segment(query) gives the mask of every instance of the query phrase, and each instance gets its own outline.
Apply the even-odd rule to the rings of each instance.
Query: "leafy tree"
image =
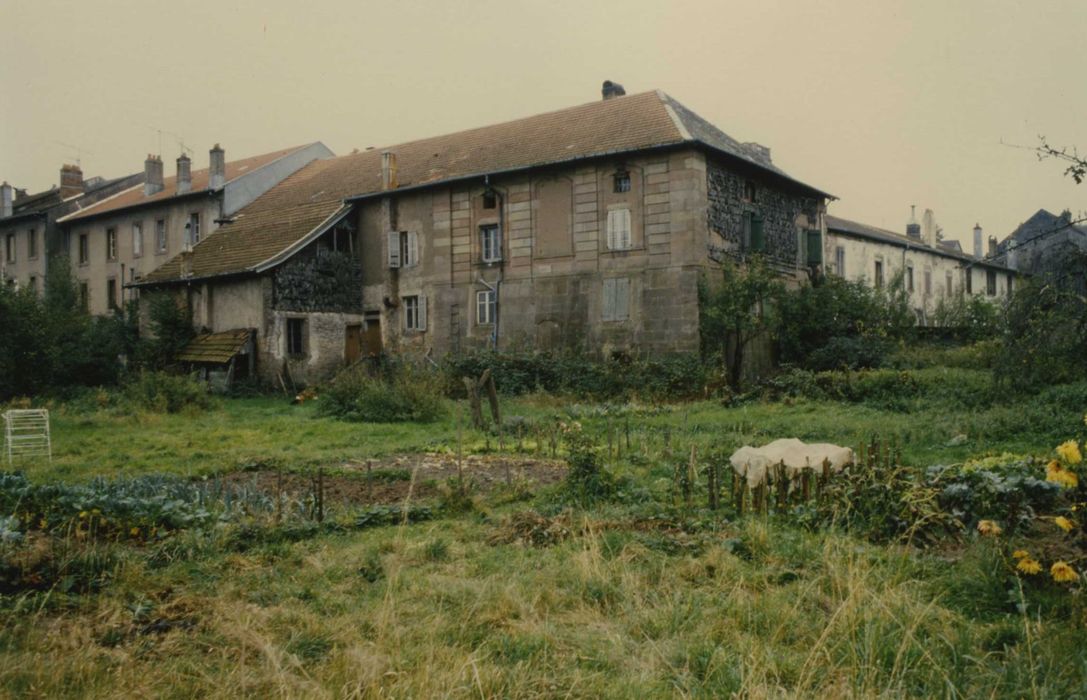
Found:
[[[146,347],[149,364],[161,368],[168,367],[174,363],[178,354],[194,337],[191,314],[187,307],[178,304],[177,299],[166,291],[144,297],[144,301],[148,304],[149,310],[150,329],[152,337]]]
[[[752,340],[760,336],[768,336],[777,325],[778,306],[784,291],[784,285],[776,273],[769,268],[761,257],[753,257],[744,267],[728,261],[723,265],[721,283],[712,286],[706,279],[700,280],[699,292],[700,304],[700,330],[703,352],[706,357],[714,356],[724,359],[728,368],[730,386],[735,390],[740,390],[746,348]]]

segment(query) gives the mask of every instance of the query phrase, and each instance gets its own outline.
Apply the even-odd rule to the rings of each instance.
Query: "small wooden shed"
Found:
[[[236,329],[222,332],[199,334],[178,354],[178,361],[189,365],[205,381],[214,389],[227,389],[234,381],[255,376],[256,366],[255,329]]]

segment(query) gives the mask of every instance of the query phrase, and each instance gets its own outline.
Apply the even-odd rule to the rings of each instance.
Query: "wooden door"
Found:
[[[365,328],[362,335],[362,351],[365,357],[375,357],[381,355],[383,350],[380,323],[379,319],[368,319],[365,324]]]
[[[358,324],[346,326],[345,345],[344,355],[346,364],[350,365],[358,361],[361,357],[362,341],[362,326]]]

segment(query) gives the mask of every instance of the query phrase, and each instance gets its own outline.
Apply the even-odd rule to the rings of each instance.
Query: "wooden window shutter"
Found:
[[[427,327],[427,300],[425,295],[418,295],[418,330],[425,331]]]
[[[615,279],[605,279],[603,282],[603,294],[602,317],[604,321],[614,320],[615,306]]]
[[[821,231],[817,229],[809,229],[807,232],[807,261],[809,265],[815,265],[822,264],[822,246]]]
[[[612,250],[623,250],[631,248],[631,214],[628,208],[608,210],[607,225],[607,249]]]
[[[621,249],[627,249],[631,248],[631,214],[629,209],[621,209],[618,218],[620,223],[619,230],[619,245]]]
[[[614,250],[617,246],[617,210],[609,210],[607,216],[606,246],[610,250]]]
[[[397,231],[389,231],[387,235],[387,262],[389,268],[398,268],[401,266],[400,253],[400,233]]]
[[[404,261],[405,266],[413,265],[417,265],[419,261],[418,238],[417,232],[413,231],[407,233],[408,243],[408,260]]]
[[[614,316],[615,320],[625,320],[629,318],[630,293],[630,280],[627,278],[617,278],[615,282]]]
[[[765,250],[765,244],[763,222],[762,216],[753,215],[751,219],[751,234],[750,247],[753,252],[761,252]]]

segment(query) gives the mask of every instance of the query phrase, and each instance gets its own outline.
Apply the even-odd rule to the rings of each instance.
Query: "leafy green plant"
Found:
[[[214,407],[215,403],[204,384],[186,376],[170,374],[162,371],[143,371],[124,385],[123,395],[130,403],[140,409],[160,413],[176,413],[186,410],[207,410]]]
[[[445,414],[441,379],[436,373],[407,364],[399,364],[376,370],[359,365],[347,369],[337,375],[319,395],[318,408],[320,414],[338,417],[345,420],[376,423],[407,422],[433,422]]]

